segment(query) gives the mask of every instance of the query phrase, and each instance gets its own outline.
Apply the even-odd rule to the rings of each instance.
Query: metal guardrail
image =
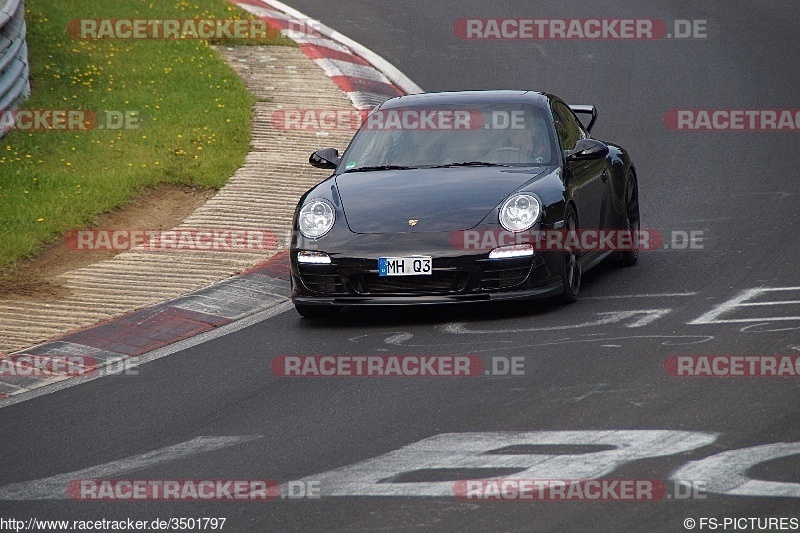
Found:
[[[28,51],[26,41],[25,9],[23,0],[7,0],[0,11],[0,113],[15,110],[20,101],[28,98],[30,94]],[[4,128],[0,128],[0,138],[5,134]]]

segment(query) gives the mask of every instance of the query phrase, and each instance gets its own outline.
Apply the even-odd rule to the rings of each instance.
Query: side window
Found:
[[[569,108],[560,102],[555,102],[553,105],[554,124],[562,145],[562,149],[567,150],[573,150],[578,140],[586,137],[585,133],[581,127],[577,119]]]

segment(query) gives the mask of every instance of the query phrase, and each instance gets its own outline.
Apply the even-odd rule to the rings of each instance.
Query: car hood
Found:
[[[336,184],[342,203],[347,223],[351,231],[360,233],[448,232],[473,228],[506,197],[527,182],[544,173],[547,168],[541,167],[463,167],[428,169],[392,170],[344,173],[336,176]],[[414,225],[409,224],[413,219],[419,221]]]

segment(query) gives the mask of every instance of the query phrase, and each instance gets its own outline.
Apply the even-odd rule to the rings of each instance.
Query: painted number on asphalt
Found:
[[[672,455],[693,450],[713,443],[718,435],[711,433],[657,430],[623,430],[619,431],[553,431],[474,433],[448,433],[431,437],[377,457],[307,478],[320,481],[322,496],[453,496],[453,482],[470,474],[460,472],[472,469],[481,469],[476,477],[488,477],[485,469],[498,469],[504,478],[571,479],[585,479],[603,477],[626,463],[642,459]],[[459,477],[442,481],[409,481],[408,477],[418,473],[433,476],[459,470]],[[573,453],[557,453],[556,446],[567,446],[573,449]],[[574,446],[587,447],[589,453],[574,453]],[[544,447],[548,447],[550,451],[536,451]]]
[[[714,443],[719,435],[714,433],[662,430],[636,430],[606,431],[592,430],[588,431],[556,431],[465,433],[447,433],[428,438],[374,458],[309,477],[303,480],[319,480],[322,496],[425,496],[452,497],[454,484],[456,480],[476,478],[499,477],[506,479],[596,479],[607,475],[625,464],[642,459],[661,457],[692,451]],[[800,441],[758,446],[721,452],[700,460],[689,462],[669,476],[676,482],[703,482],[705,492],[734,496],[789,497],[800,498],[800,483],[758,480],[748,477],[748,471],[758,464],[773,460],[800,455]],[[558,446],[564,447],[565,453],[558,453]]]

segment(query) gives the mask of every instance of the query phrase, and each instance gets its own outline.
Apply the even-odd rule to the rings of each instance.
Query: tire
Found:
[[[618,257],[618,264],[625,267],[634,265],[638,260],[639,253],[638,246],[638,238],[640,226],[638,183],[632,170],[629,169],[627,176],[625,188],[624,223],[625,225],[623,229],[631,233],[631,240],[634,249],[621,252]]]
[[[339,307],[333,306],[305,305],[306,304],[295,304],[296,311],[303,317],[308,319],[327,318],[335,316],[339,311]]]
[[[582,274],[579,250],[573,250],[568,247],[562,252],[561,273],[563,293],[559,296],[559,301],[566,304],[577,301],[580,288]],[[569,235],[578,231],[578,217],[572,204],[569,204],[565,212],[565,230]],[[567,235],[566,242],[577,242],[577,237],[572,238]]]

